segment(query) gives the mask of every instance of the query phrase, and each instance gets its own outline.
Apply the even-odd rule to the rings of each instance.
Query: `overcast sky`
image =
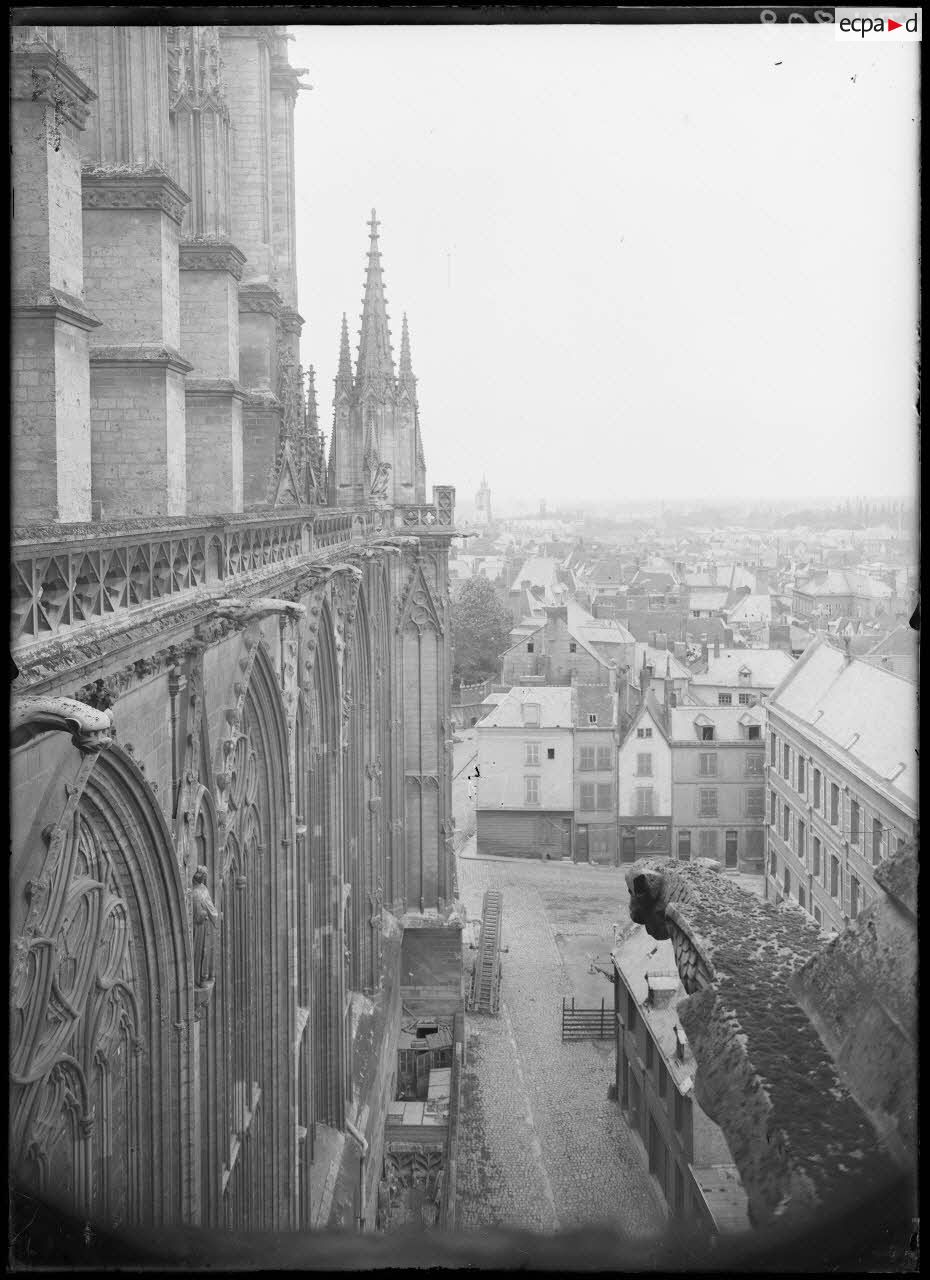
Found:
[[[468,503],[485,471],[496,503],[583,498],[911,494],[916,484],[915,374],[917,295],[918,44],[838,43],[831,26],[540,26],[292,28],[291,61],[310,70],[296,113],[299,288],[304,364],[315,364],[322,424],[329,435],[341,314],[346,310],[355,357],[371,206],[378,210],[385,283],[396,357],[403,311],[408,314],[429,483],[451,483]]]

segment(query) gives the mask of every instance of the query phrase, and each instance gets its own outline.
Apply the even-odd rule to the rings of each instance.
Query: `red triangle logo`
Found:
[[[889,18],[887,28],[889,32],[893,31],[900,28],[902,24],[896,21]]]

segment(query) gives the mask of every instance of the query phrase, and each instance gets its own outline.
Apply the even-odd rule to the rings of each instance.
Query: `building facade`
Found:
[[[677,858],[684,860],[699,856],[719,859],[725,868],[751,874],[763,873],[765,841],[765,744],[762,738],[764,717],[760,708],[682,706],[669,709],[668,718],[672,776],[673,849]]]
[[[511,689],[476,727],[478,783],[476,803],[477,850],[485,856],[525,856],[558,859],[572,855],[574,799],[572,688],[518,687]]]
[[[796,901],[824,928],[840,931],[876,898],[875,869],[917,834],[917,717],[915,684],[904,677],[852,657],[820,637],[806,651],[769,699],[766,777],[768,793],[766,893],[772,898]]]
[[[664,712],[651,693],[647,692],[618,750],[618,816],[620,861],[629,863],[646,856],[670,856],[672,849],[672,784],[671,755]]]
[[[618,852],[616,769],[617,727],[617,698],[606,685],[576,683],[572,687],[574,790],[574,832],[573,855],[575,860],[616,865]]]
[[[91,1224],[285,1229],[374,1225],[403,1007],[454,1018],[461,1007],[461,930],[452,865],[450,665],[447,565],[455,491],[438,486],[426,503],[414,479],[409,502],[371,484],[371,467],[345,443],[358,424],[336,414],[335,458],[345,460],[348,506],[328,505],[321,443],[297,362],[293,111],[299,86],[283,27],[17,27],[13,55],[13,322],[12,752],[10,1173],[15,1187]],[[362,341],[348,405],[365,404],[372,340],[387,380],[391,366],[375,247],[370,258]],[[403,357],[393,398],[415,406]],[[406,475],[395,451],[387,458],[399,483]]]

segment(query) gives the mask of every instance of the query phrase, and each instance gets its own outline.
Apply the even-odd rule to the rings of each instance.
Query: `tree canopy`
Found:
[[[453,676],[456,683],[473,684],[485,680],[498,673],[500,664],[500,654],[507,648],[512,622],[511,614],[496,593],[492,584],[485,577],[473,577],[464,582],[452,604]]]

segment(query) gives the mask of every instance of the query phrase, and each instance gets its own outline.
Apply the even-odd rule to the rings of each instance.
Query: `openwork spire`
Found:
[[[350,386],[353,378],[347,318],[343,312],[339,361],[337,375],[337,384],[346,379]]]
[[[408,325],[406,313],[403,314],[402,327],[401,346],[399,362],[399,382],[414,382],[412,367]]]
[[[394,380],[394,363],[388,326],[388,318],[378,243],[378,222],[373,208],[369,224],[370,242],[360,335],[357,369],[357,384],[360,390],[366,383],[383,384],[386,380],[392,387]]]

